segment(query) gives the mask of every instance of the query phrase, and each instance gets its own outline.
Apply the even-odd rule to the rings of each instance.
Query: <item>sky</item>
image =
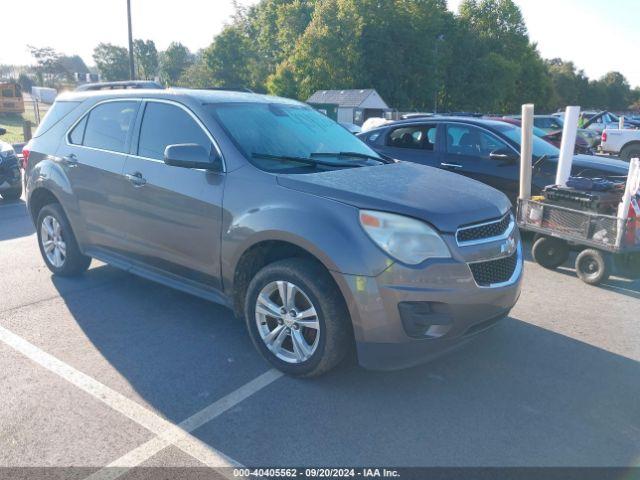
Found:
[[[571,60],[591,78],[597,78],[609,71],[616,70],[624,74],[632,86],[640,86],[640,64],[637,60],[637,47],[640,43],[637,25],[640,15],[640,0],[515,0],[522,10],[531,40],[536,43],[542,56],[546,58],[560,57],[566,60]],[[15,21],[3,22],[3,40],[0,46],[0,64],[27,64],[32,62],[26,45],[50,46],[64,54],[79,54],[87,64],[93,64],[92,51],[98,42],[108,42],[127,46],[126,0],[22,0],[21,5],[29,14],[20,14]],[[193,51],[206,47],[229,20],[233,12],[232,0],[131,0],[134,38],[152,39],[160,51],[172,41],[180,41]],[[456,11],[462,0],[448,0],[449,8]],[[240,4],[251,5],[258,0],[239,0]]]

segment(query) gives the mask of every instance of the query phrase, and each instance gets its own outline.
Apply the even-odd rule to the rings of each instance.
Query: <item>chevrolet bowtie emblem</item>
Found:
[[[501,245],[501,254],[510,255],[514,253],[516,249],[516,242],[514,238],[513,237],[509,237],[504,244]]]

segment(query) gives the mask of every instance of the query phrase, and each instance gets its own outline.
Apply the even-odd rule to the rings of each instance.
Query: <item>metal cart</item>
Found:
[[[534,200],[518,200],[518,225],[523,230],[536,233],[532,250],[533,259],[544,268],[555,269],[567,260],[572,249],[579,250],[575,265],[577,276],[586,283],[596,285],[606,280],[612,272],[627,277],[636,278],[640,277],[640,244],[629,245],[625,242],[627,230],[631,226],[630,220],[623,220],[613,216],[587,211],[583,211]]]

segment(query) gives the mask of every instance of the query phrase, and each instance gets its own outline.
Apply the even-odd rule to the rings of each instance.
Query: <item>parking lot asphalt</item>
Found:
[[[577,280],[570,264],[552,273],[527,260],[522,296],[508,319],[461,349],[425,365],[406,370],[380,373],[347,364],[320,379],[300,380],[278,375],[256,353],[243,326],[227,309],[131,275],[95,261],[87,274],[75,279],[53,278],[41,259],[24,202],[0,204],[0,467],[77,466],[98,474],[105,465],[206,466],[241,465],[256,466],[368,466],[640,466],[640,282],[614,278],[601,287],[590,287]]]

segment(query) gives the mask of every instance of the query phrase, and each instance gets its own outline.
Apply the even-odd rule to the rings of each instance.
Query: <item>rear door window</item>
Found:
[[[400,148],[421,149],[433,151],[435,149],[436,135],[437,130],[436,125],[419,125],[417,126],[411,126],[396,128],[390,132],[387,142],[389,146]]]
[[[208,136],[196,121],[183,109],[175,105],[157,102],[149,102],[146,106],[141,127],[137,152],[139,156],[160,160],[164,158],[164,151],[167,145],[191,143],[200,145],[211,153],[213,146]]]
[[[89,114],[83,140],[82,145],[89,147],[121,153],[126,153],[126,146],[129,133],[132,130],[136,115],[138,106],[138,102],[124,101],[118,101],[114,102],[109,102],[96,106]]]

